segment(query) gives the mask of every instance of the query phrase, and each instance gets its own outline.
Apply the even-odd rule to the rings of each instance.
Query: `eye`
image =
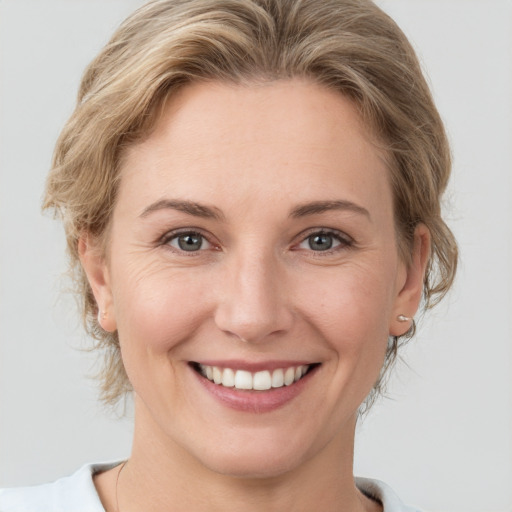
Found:
[[[304,249],[319,252],[324,252],[350,246],[353,242],[348,237],[336,232],[322,230],[312,233],[303,240],[298,246],[299,249]]]
[[[329,234],[325,234],[321,233],[322,234],[318,234],[310,235],[306,240],[309,249],[317,251],[324,251],[328,250],[332,248],[336,241],[335,241],[333,236]]]
[[[195,232],[183,232],[170,237],[169,237],[166,242],[170,246],[180,251],[191,252],[195,252],[210,249],[212,246],[204,236],[199,233]]]

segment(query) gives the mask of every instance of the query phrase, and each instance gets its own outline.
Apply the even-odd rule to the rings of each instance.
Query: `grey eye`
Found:
[[[325,251],[330,249],[333,247],[334,241],[333,236],[329,234],[323,234],[320,233],[309,236],[307,239],[308,245],[311,250],[318,251]]]
[[[173,237],[168,244],[175,248],[183,251],[190,252],[199,251],[206,248],[209,244],[203,236],[197,233],[183,233]]]
[[[320,229],[317,231],[312,233],[308,236],[305,237],[297,247],[298,249],[316,252],[323,252],[340,250],[344,248],[350,248],[353,243],[351,238],[341,232],[335,231],[325,231]]]

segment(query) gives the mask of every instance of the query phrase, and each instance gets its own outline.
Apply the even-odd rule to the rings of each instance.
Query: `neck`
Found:
[[[139,410],[136,419],[132,455],[124,468],[118,486],[119,512],[142,510],[149,512],[171,512],[176,510],[226,512],[243,510],[249,512],[258,511],[314,510],[348,512],[371,510],[372,503],[359,492],[355,486],[352,472],[355,419],[347,427],[348,432],[340,432],[315,456],[284,472],[272,475],[236,475],[222,474],[209,468],[152,425],[148,432],[149,418]]]

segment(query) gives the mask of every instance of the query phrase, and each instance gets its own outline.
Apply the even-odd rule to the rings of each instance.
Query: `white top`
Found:
[[[85,465],[71,476],[60,479],[52,483],[29,487],[23,487],[7,489],[0,489],[0,512],[105,512],[94,485],[92,477],[96,473],[110,469],[121,463],[116,461],[115,463],[93,464]],[[384,512],[420,512],[420,510],[405,506],[387,485],[380,481],[363,478],[356,478],[356,486],[366,495],[379,501],[383,504]]]

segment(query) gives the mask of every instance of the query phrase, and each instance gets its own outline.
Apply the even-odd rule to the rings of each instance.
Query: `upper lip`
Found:
[[[315,361],[299,360],[273,360],[256,362],[250,361],[229,359],[231,360],[201,360],[191,361],[191,363],[200,364],[205,366],[209,366],[223,368],[228,368],[240,370],[245,370],[251,372],[266,371],[264,370],[270,371],[278,369],[316,364],[319,363]]]

